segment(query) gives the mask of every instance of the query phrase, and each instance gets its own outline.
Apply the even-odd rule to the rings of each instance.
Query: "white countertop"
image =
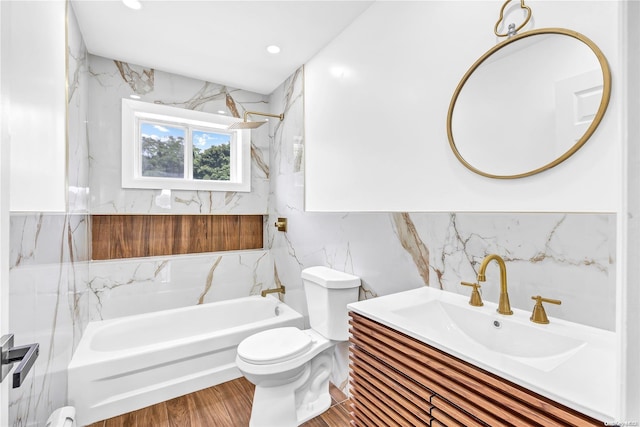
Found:
[[[509,317],[496,313],[497,304],[487,302],[481,307],[468,306],[468,297],[428,287],[416,289],[349,304],[350,310],[387,326],[537,393],[604,422],[616,420],[616,382],[615,333],[549,317],[550,325],[533,324],[529,319],[531,312],[513,308],[514,314]],[[425,313],[434,301],[478,311],[494,319],[504,322],[514,322],[521,328],[531,328],[533,332],[550,333],[585,342],[577,348],[555,357],[518,357],[493,350],[472,339],[452,323],[444,320],[442,333],[438,331],[433,321],[425,322],[429,317],[440,313]],[[406,315],[412,312],[412,307],[423,312],[414,311],[416,316]]]

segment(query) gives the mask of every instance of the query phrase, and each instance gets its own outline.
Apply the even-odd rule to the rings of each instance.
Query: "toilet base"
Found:
[[[298,377],[288,383],[270,387],[257,385],[255,389],[250,422],[249,427],[296,427],[327,410],[331,405],[331,397],[329,393],[329,378],[332,365],[333,347],[330,347],[317,355],[306,365]]]

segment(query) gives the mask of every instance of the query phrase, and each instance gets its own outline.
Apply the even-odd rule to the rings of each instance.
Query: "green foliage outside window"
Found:
[[[165,140],[148,137],[142,137],[142,175],[152,177],[184,178],[184,138],[171,136]]]
[[[221,144],[212,146],[204,150],[194,147],[193,150],[193,178],[203,180],[230,180],[230,144]]]
[[[171,136],[164,140],[142,136],[142,175],[150,177],[184,178],[184,138]],[[211,180],[230,181],[230,144],[222,144],[209,147],[204,150],[193,146],[193,178],[200,180]]]

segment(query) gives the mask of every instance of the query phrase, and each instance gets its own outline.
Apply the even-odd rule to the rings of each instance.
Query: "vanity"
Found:
[[[416,289],[350,304],[350,369],[351,414],[354,426],[384,425],[389,426],[600,426],[613,420],[615,409],[615,333],[553,318],[547,325],[530,322],[531,312],[513,308],[513,315],[507,316],[496,313],[497,304],[487,302],[482,308],[468,305],[468,297],[428,287]]]

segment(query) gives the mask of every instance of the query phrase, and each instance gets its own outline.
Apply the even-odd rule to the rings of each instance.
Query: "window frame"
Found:
[[[191,110],[123,98],[122,105],[122,188],[145,189],[194,190],[247,192],[251,191],[251,159],[250,130],[226,130],[229,125],[238,121],[239,119],[222,115]],[[175,127],[183,127],[187,129],[185,141],[185,168],[188,172],[186,178],[149,177],[142,176],[141,163],[142,156],[140,128],[140,120],[155,123],[160,123]],[[226,133],[231,134],[230,149],[230,181],[208,180],[193,180],[193,147],[190,134],[193,130]]]

